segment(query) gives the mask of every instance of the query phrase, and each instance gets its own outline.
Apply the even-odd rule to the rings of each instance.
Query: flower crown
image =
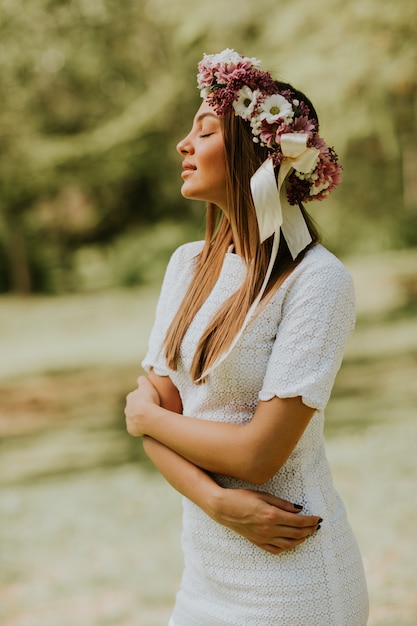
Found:
[[[280,166],[285,160],[289,169],[286,184],[287,201],[292,205],[313,200],[323,200],[341,181],[342,168],[339,163],[337,154],[318,134],[319,127],[318,122],[308,103],[302,100],[291,88],[279,89],[269,73],[261,70],[260,61],[254,58],[244,57],[231,49],[227,49],[216,55],[205,55],[198,65],[199,72],[197,76],[201,97],[206,99],[217,115],[221,116],[234,110],[235,114],[250,124],[253,136],[253,141],[267,148],[274,166]]]

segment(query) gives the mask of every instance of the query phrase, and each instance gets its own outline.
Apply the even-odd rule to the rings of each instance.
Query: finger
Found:
[[[303,506],[297,503],[293,503],[281,498],[266,492],[258,492],[262,499],[271,505],[291,513],[298,513],[303,510]]]
[[[318,526],[316,525],[310,527],[298,528],[287,526],[279,526],[263,528],[262,532],[253,532],[251,537],[246,536],[255,543],[264,544],[270,544],[287,549],[293,545],[297,545],[312,535],[318,530]]]
[[[260,544],[266,544],[272,546],[281,550],[288,550],[293,548],[301,544],[315,534],[317,530],[317,526],[313,531],[306,534],[300,534],[297,536],[287,537],[280,535],[275,538],[271,538],[266,542],[260,542]]]
[[[271,505],[286,511],[291,512],[298,512],[303,509],[297,507],[302,505],[296,506],[292,503],[288,501],[269,493],[265,492],[258,492],[258,495],[266,502]]]
[[[291,541],[289,540],[286,541],[281,539],[278,544],[270,543],[261,543],[255,544],[262,549],[272,554],[278,555],[285,551],[290,550],[302,544],[305,540],[305,538]]]
[[[290,502],[266,492],[258,492],[258,494],[264,501],[280,510],[279,516],[281,517],[281,512],[284,511],[291,514],[297,514],[300,520],[299,525],[306,526],[317,524],[322,519],[318,516],[299,515],[303,509],[302,505]],[[288,521],[294,520],[294,517],[289,517]],[[297,526],[298,522],[296,522]]]
[[[299,528],[280,526],[275,529],[275,539],[274,543],[281,540],[286,541],[295,541],[304,540],[308,537],[314,534],[318,529],[319,525],[315,524],[311,526]]]
[[[297,514],[290,512],[277,509],[276,508],[276,512],[274,512],[269,516],[269,520],[272,521],[276,520],[277,524],[281,526],[287,526],[295,528],[308,528],[318,526],[316,525],[322,522],[322,518],[316,515],[312,516],[311,515]]]

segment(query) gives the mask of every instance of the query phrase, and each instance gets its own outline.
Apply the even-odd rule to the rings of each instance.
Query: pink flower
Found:
[[[201,90],[205,87],[211,86],[213,82],[213,77],[214,67],[209,63],[204,63],[201,60],[197,67],[199,71],[197,75],[198,88]]]
[[[316,170],[317,177],[310,191],[310,196],[314,199],[321,200],[328,196],[331,191],[338,185],[339,185],[342,179],[342,168],[338,162],[336,154],[332,148],[328,148],[326,153],[320,153],[318,164]]]
[[[269,148],[272,148],[275,138],[275,133],[270,125],[267,126],[261,130],[259,137],[262,144]]]
[[[217,80],[217,83],[222,85],[226,84],[235,77],[238,78],[250,70],[252,66],[250,60],[246,60],[248,61],[243,61],[236,64],[231,63],[227,63],[216,67],[214,74]]]
[[[294,119],[292,126],[292,132],[300,132],[308,134],[316,132],[317,128],[317,124],[314,123],[314,121],[305,116],[301,116]]]
[[[281,135],[286,132],[288,132],[288,127],[286,123],[282,120],[278,123],[270,124],[265,120],[263,120],[260,127],[260,132],[259,134],[261,142],[265,145],[270,148],[277,148],[280,144]]]

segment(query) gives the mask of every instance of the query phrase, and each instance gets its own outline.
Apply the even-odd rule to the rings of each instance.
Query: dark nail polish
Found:
[[[316,529],[317,532],[321,527],[321,525],[319,524]]]
[[[319,517],[318,524],[320,524],[324,521],[322,520],[324,519],[320,518]]]
[[[298,510],[302,510],[303,508],[303,506],[298,504],[293,504],[294,508],[296,508]]]

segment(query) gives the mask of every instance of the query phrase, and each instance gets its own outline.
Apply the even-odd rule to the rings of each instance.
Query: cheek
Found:
[[[220,179],[225,179],[226,177],[226,167],[225,156],[223,146],[222,148],[218,150],[213,163],[215,169],[218,177]]]
[[[211,184],[217,186],[225,184],[226,176],[226,168],[225,155],[223,143],[214,146],[212,145],[205,147],[199,154],[199,165],[200,173],[209,178]]]

